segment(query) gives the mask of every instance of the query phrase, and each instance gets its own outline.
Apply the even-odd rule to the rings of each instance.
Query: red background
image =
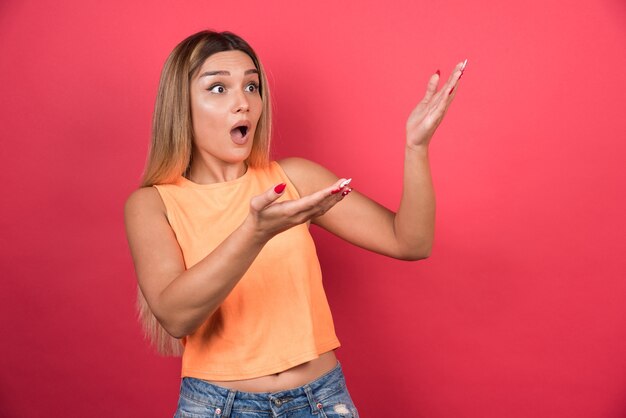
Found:
[[[134,312],[135,278],[123,228],[123,202],[139,181],[149,141],[151,114],[161,67],[168,53],[183,37],[205,28],[234,31],[251,41],[268,70],[275,100],[275,156],[306,156],[353,180],[356,188],[395,210],[400,196],[405,119],[422,96],[428,76],[439,68],[446,78],[456,61],[470,58],[461,88],[430,149],[438,202],[436,243],[430,259],[412,264],[367,253],[321,231],[315,230],[327,291],[343,347],[337,351],[361,416],[454,417],[594,417],[626,417],[626,220],[625,176],[626,4],[621,0],[580,1],[528,0],[522,2],[441,0],[437,1],[284,2],[128,1],[3,1],[0,5],[0,43],[2,170],[1,262],[0,417],[77,416],[103,417],[172,416],[179,387],[179,360],[155,356],[143,341]]]

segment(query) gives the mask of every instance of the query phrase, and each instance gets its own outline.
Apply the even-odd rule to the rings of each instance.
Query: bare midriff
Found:
[[[275,392],[295,388],[306,384],[322,376],[334,368],[337,364],[337,359],[333,350],[321,355],[316,359],[310,361],[276,374],[250,379],[230,381],[207,381],[213,384],[219,386],[246,392]]]

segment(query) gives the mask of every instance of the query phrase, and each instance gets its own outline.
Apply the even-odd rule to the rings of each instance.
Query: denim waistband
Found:
[[[228,418],[233,410],[242,411],[255,411],[262,412],[271,410],[274,414],[283,414],[291,409],[302,408],[305,404],[309,405],[313,414],[317,414],[317,410],[322,408],[324,400],[338,392],[347,389],[341,365],[338,361],[336,366],[330,371],[311,382],[296,388],[275,392],[248,392],[231,389],[215,385],[200,379],[186,377],[182,379],[180,394],[181,396],[210,408],[218,410],[217,415]]]

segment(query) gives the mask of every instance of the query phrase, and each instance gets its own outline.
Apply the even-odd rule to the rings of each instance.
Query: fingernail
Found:
[[[283,192],[286,186],[286,183],[282,183],[278,185],[274,188],[275,193],[280,194]]]
[[[465,71],[464,70],[466,67],[468,61],[466,58],[465,61],[464,61],[462,66],[461,67],[461,71]]]
[[[351,182],[352,178],[350,178],[346,180],[339,185],[339,188],[342,188],[346,186]]]
[[[340,190],[341,192],[341,188],[338,188],[333,190],[332,189],[331,194],[335,194],[339,192]]]
[[[437,75],[440,76],[440,71],[439,68],[436,72]]]
[[[342,196],[346,196],[348,194],[352,191],[352,188],[350,188],[346,189],[344,192],[343,190]]]
[[[449,95],[451,95],[455,88],[454,86],[453,86],[449,93]]]

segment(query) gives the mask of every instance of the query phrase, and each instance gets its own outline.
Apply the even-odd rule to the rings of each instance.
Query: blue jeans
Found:
[[[358,417],[358,413],[354,405],[347,389],[341,366],[338,362],[335,368],[312,382],[296,388],[272,393],[259,393],[239,391],[218,386],[199,379],[186,377],[182,380],[177,411],[174,418],[198,418],[202,417],[223,418],[261,418],[276,417],[291,418],[314,417],[318,418],[333,417]]]

